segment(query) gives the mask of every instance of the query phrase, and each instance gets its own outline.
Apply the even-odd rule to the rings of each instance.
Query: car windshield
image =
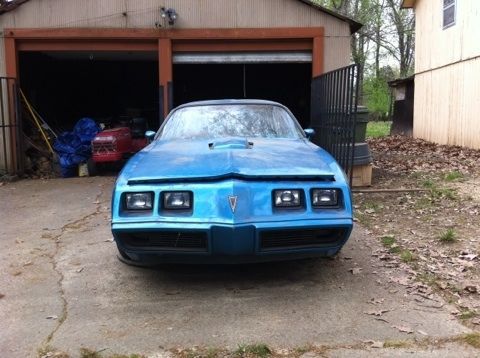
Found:
[[[227,137],[250,137],[273,138],[300,138],[304,136],[302,131],[295,119],[281,106],[267,104],[220,104],[216,105],[209,105],[189,106],[176,110],[165,124],[158,138],[167,140],[178,139],[209,139]]]

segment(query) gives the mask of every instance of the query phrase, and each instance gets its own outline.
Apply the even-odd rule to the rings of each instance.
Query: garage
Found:
[[[312,57],[310,52],[283,52],[229,53],[173,54],[173,79],[174,83],[173,96],[173,103],[174,107],[190,101],[214,99],[248,98],[272,100],[282,103],[292,110],[294,114],[303,126],[308,126],[310,111],[310,93],[311,65]]]
[[[113,52],[59,51],[33,52],[19,53],[19,63],[20,83],[22,90],[38,112],[47,120],[49,125],[58,132],[70,130],[80,118],[90,117],[101,123],[108,123],[125,119],[139,117],[145,118],[148,124],[148,128],[155,128],[158,124],[158,61],[156,52]]]
[[[350,37],[361,25],[352,20],[305,0],[220,1],[210,0],[203,2],[172,0],[167,4],[142,1],[127,1],[120,6],[115,0],[104,0],[100,8],[94,4],[54,0],[48,12],[40,0],[20,1],[0,16],[0,22],[4,31],[0,67],[4,77],[13,78],[36,110],[55,131],[69,130],[80,118],[89,117],[98,122],[114,122],[136,117],[145,118],[145,128],[156,130],[171,109],[189,101],[224,98],[250,98],[275,100],[288,106],[304,127],[309,126],[311,113],[311,78],[350,64]],[[0,124],[15,129],[0,138],[3,144],[9,144],[2,154],[3,171],[12,173],[21,172],[24,168],[21,119],[15,120],[13,113]]]

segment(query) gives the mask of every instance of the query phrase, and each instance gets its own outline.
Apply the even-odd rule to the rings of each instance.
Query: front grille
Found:
[[[93,153],[98,154],[106,153],[116,151],[116,146],[111,142],[96,142],[94,141],[92,146],[93,148]]]
[[[332,229],[296,229],[284,230],[264,231],[260,233],[260,250],[265,251],[283,249],[308,248],[319,248],[327,246],[335,246],[341,243],[345,235],[345,229],[334,228]]]
[[[137,233],[121,234],[120,238],[123,242],[125,246],[132,248],[139,248],[149,250],[184,251],[206,252],[208,248],[208,241],[206,232],[184,231],[160,231],[158,232],[145,232]]]

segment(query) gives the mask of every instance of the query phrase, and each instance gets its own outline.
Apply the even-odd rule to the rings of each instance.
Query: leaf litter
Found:
[[[474,312],[471,323],[476,325],[480,323],[476,316],[480,311],[480,203],[480,150],[441,145],[401,136],[391,136],[368,140],[373,159],[374,167],[372,189],[422,188],[428,191],[393,193],[365,193],[355,194],[355,213],[357,221],[368,229],[377,242],[372,248],[376,271],[385,270],[389,272],[389,282],[406,287],[408,293],[421,309],[440,309],[446,301],[453,302],[457,307],[466,306]],[[451,241],[441,241],[442,236],[450,230],[455,238]],[[452,310],[453,315],[460,316],[462,310]]]

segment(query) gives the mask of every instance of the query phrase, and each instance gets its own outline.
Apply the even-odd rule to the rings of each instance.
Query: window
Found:
[[[455,25],[456,11],[456,0],[443,0],[443,28],[445,29],[451,26]]]

